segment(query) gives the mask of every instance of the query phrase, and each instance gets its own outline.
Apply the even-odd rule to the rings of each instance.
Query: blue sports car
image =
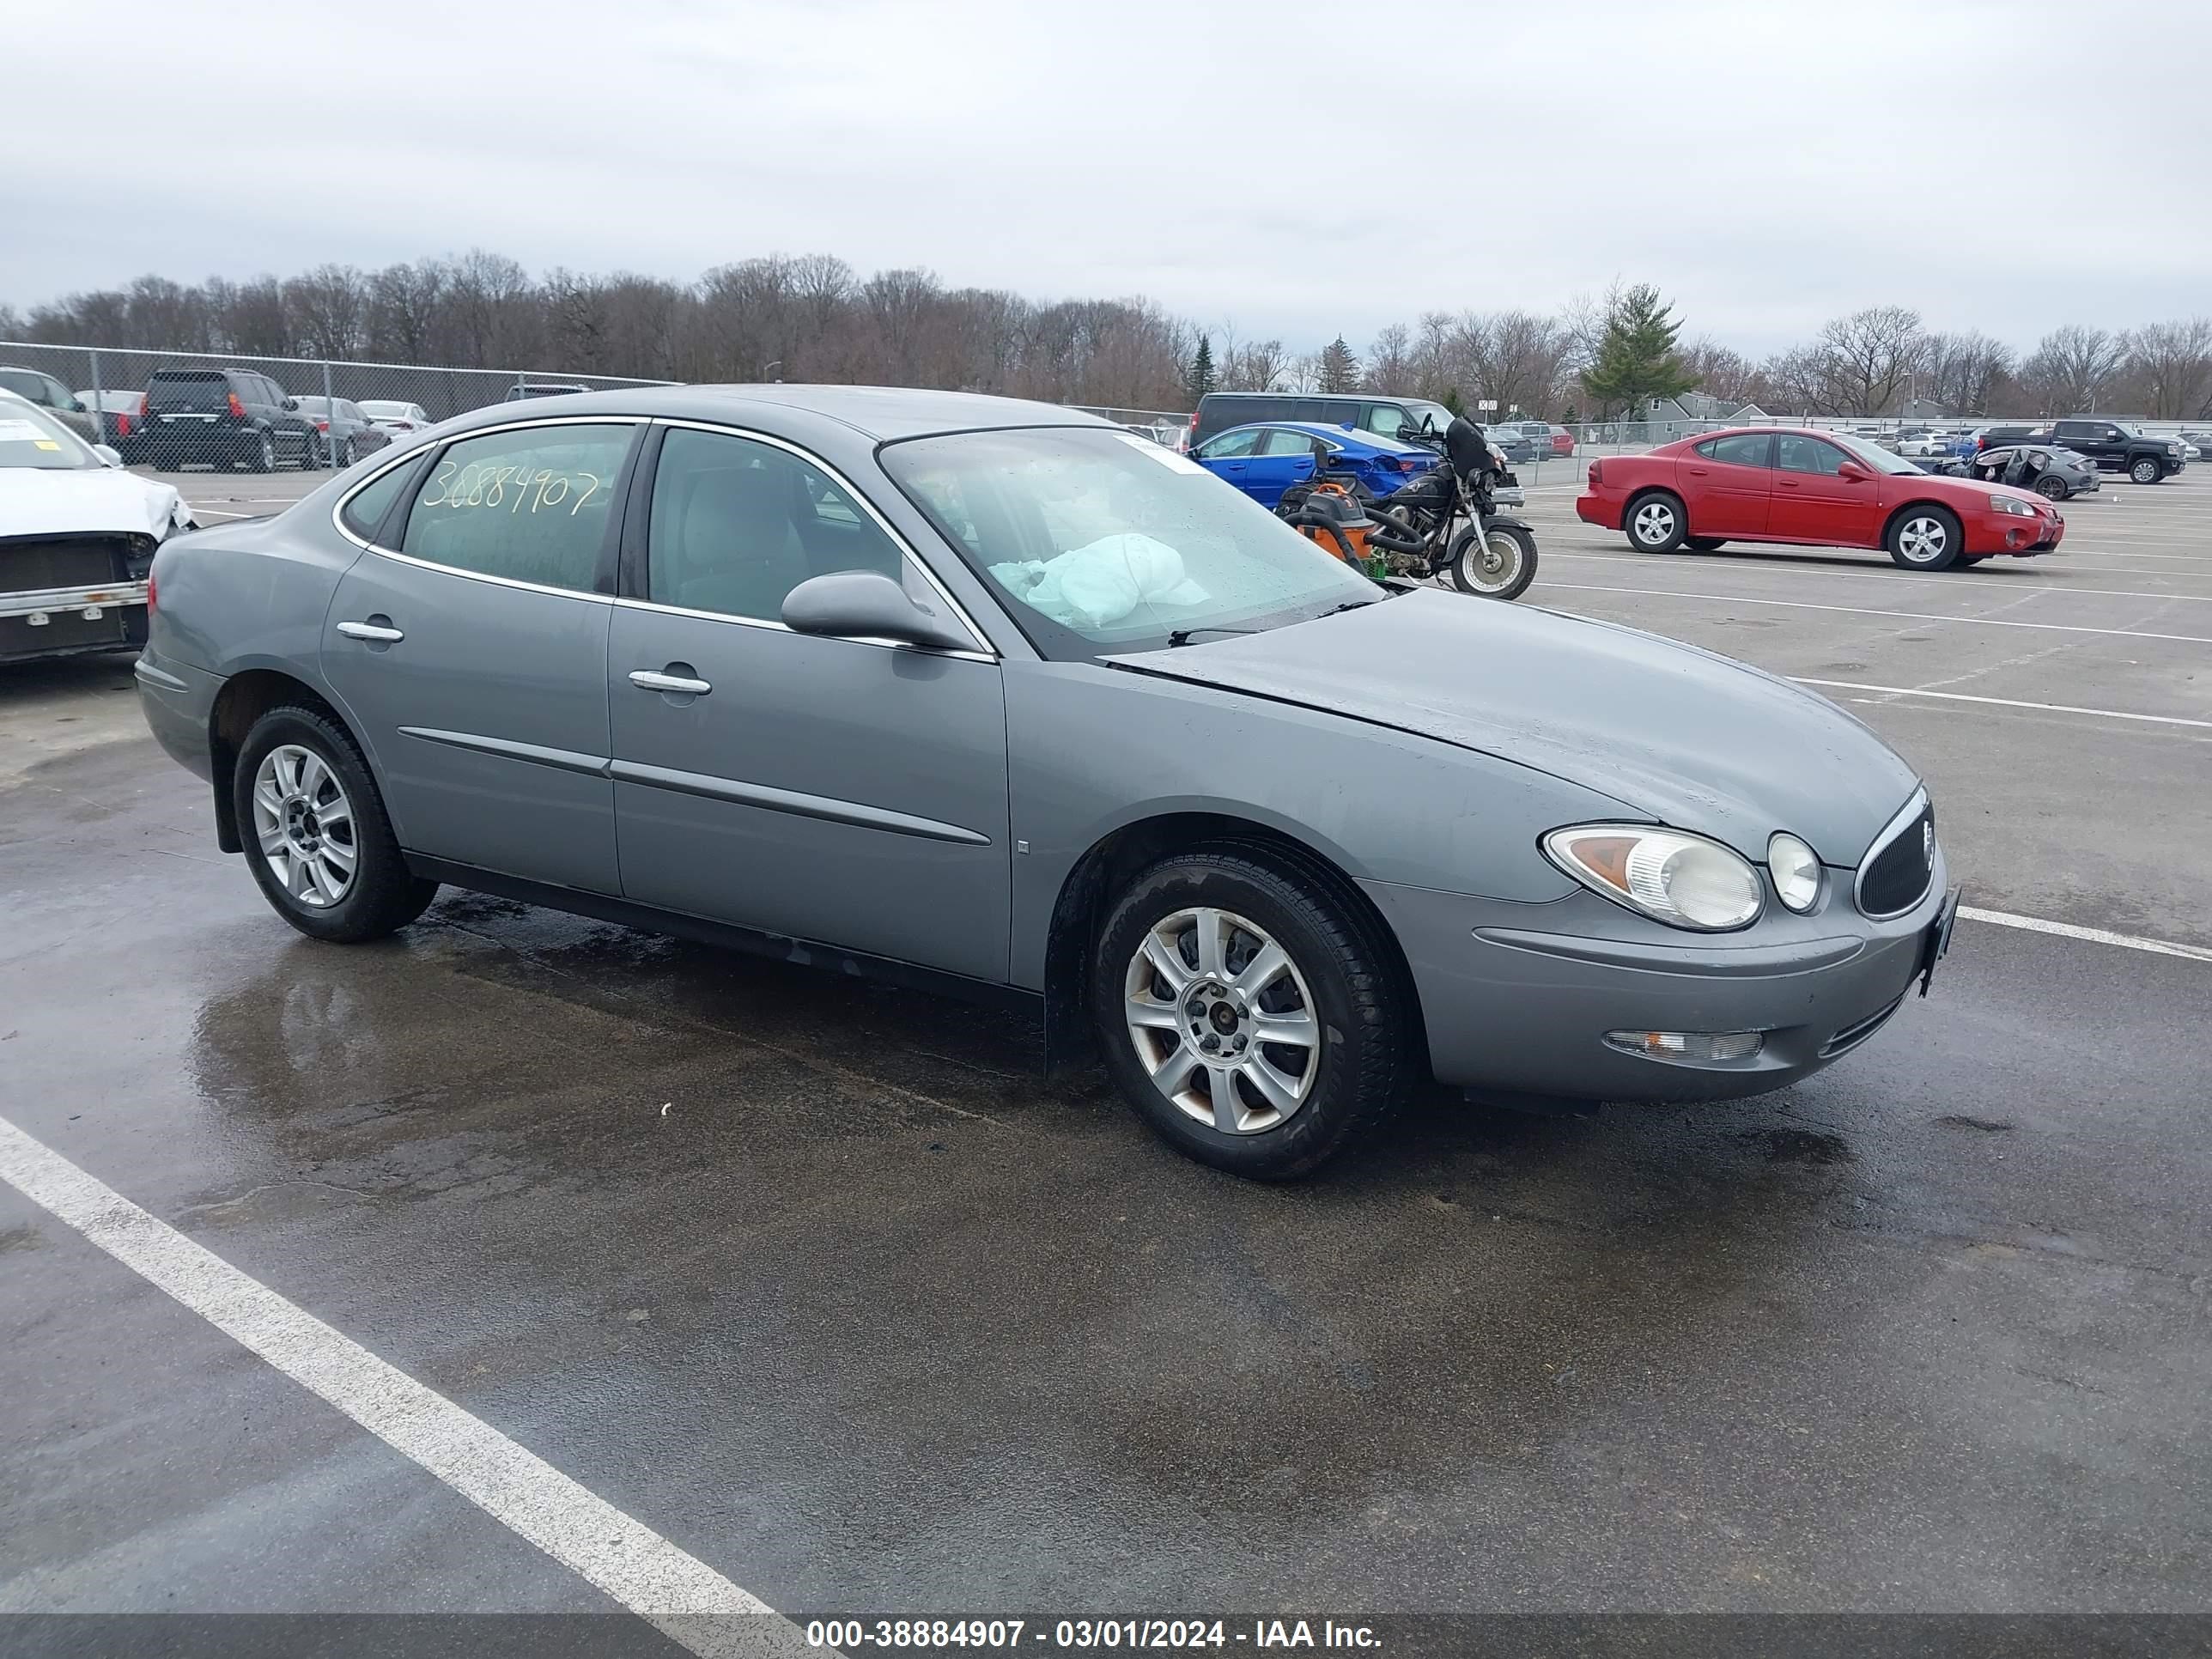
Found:
[[[1387,496],[1436,465],[1440,458],[1435,452],[1370,432],[1322,423],[1288,422],[1246,425],[1221,433],[1193,452],[1192,459],[1272,509],[1288,489],[1321,477],[1348,486],[1356,483],[1375,497]]]

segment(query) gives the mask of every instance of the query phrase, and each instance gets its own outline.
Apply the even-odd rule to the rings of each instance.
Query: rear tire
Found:
[[[254,444],[249,449],[246,464],[249,470],[258,473],[274,472],[276,466],[276,454],[273,436],[265,431],[259,434]]]
[[[1652,491],[1632,500],[1623,517],[1630,544],[1639,551],[1658,554],[1671,552],[1682,544],[1687,532],[1686,510],[1680,498],[1667,491]]]
[[[1893,561],[1903,568],[1921,571],[1939,571],[1951,568],[1961,556],[1964,538],[1960,520],[1948,508],[1927,504],[1907,508],[1893,522],[1885,541]]]
[[[1534,534],[1519,526],[1493,525],[1487,527],[1487,557],[1478,542],[1476,528],[1470,525],[1454,539],[1446,562],[1452,581],[1462,592],[1509,602],[1526,592],[1535,574],[1538,555]]]
[[[1726,545],[1725,538],[1692,536],[1685,538],[1683,545],[1691,550],[1701,553],[1714,551]]]
[[[1378,924],[1321,876],[1290,873],[1238,847],[1173,855],[1138,876],[1114,904],[1099,934],[1092,963],[1092,1012],[1109,1073],[1131,1105],[1168,1144],[1195,1160],[1253,1180],[1285,1181],[1304,1176],[1381,1127],[1407,1094],[1414,1071],[1411,999]]]
[[[2132,482],[2139,485],[2156,484],[2163,480],[2164,471],[2160,463],[2153,457],[2140,457],[2129,465],[2129,475]]]
[[[234,811],[248,866],[272,908],[296,930],[313,939],[352,944],[382,938],[416,920],[436,896],[438,884],[415,877],[405,863],[374,778],[351,735],[319,709],[282,705],[257,720],[239,751],[232,783]]]
[[[2038,493],[2048,500],[2059,501],[2065,499],[2069,493],[2068,484],[2064,479],[2051,475],[2045,475],[2037,480],[2034,487]]]

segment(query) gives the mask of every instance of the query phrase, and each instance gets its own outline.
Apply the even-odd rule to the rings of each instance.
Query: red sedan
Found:
[[[1632,546],[1641,551],[1711,550],[1730,540],[1885,549],[1900,566],[1925,572],[1976,563],[1992,555],[2031,555],[2052,550],[2063,538],[2065,520],[2051,503],[2025,489],[1930,474],[1879,447],[1841,433],[1758,428],[1700,434],[1636,456],[1592,460],[1577,511],[1582,520],[1626,532]]]

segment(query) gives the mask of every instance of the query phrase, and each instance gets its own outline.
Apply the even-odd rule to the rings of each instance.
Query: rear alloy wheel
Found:
[[[1632,546],[1644,552],[1669,553],[1682,544],[1687,532],[1683,506],[1678,498],[1665,493],[1655,493],[1640,497],[1630,506],[1627,520],[1628,536]]]
[[[1478,544],[1477,532],[1472,525],[1454,538],[1447,564],[1453,582],[1462,592],[1509,601],[1524,592],[1533,580],[1538,560],[1534,534],[1516,526],[1490,525]]]
[[[1409,1003],[1374,925],[1328,886],[1227,848],[1173,856],[1139,875],[1114,906],[1101,933],[1092,968],[1093,1014],[1109,1068],[1127,1099],[1164,1139],[1194,1159],[1246,1177],[1280,1181],[1304,1176],[1377,1127],[1395,1108],[1411,1084]]]
[[[1959,520],[1947,509],[1931,505],[1910,507],[1893,524],[1887,540],[1892,560],[1902,567],[1923,571],[1937,571],[1951,568],[1961,556],[1964,537]]]
[[[435,896],[438,884],[413,876],[396,841],[375,783],[350,736],[320,710],[288,705],[270,710],[255,722],[238,755],[233,781],[233,805],[249,868],[270,903],[295,929],[313,938],[345,944],[380,938],[416,920]]]
[[[273,435],[264,431],[258,434],[256,444],[249,453],[248,465],[251,471],[264,473],[272,472],[276,467],[276,453]]]
[[[2141,457],[2130,463],[2129,475],[2133,482],[2140,486],[2159,483],[2163,477],[2163,468],[2159,461],[2150,457]]]
[[[2063,478],[2046,473],[2036,481],[2034,487],[2038,493],[2049,500],[2058,501],[2065,499],[2068,494],[2068,487]]]

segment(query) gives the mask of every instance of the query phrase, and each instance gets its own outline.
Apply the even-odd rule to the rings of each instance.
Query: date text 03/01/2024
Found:
[[[1020,1651],[1025,1641],[1060,1649],[1119,1649],[1170,1650],[1243,1645],[1263,1649],[1322,1648],[1364,1650],[1380,1647],[1380,1637],[1368,1626],[1300,1619],[1255,1619],[1243,1629],[1220,1619],[1085,1619],[1048,1621],[1023,1619],[938,1619],[811,1620],[805,1630],[809,1645],[830,1649],[890,1648]]]

